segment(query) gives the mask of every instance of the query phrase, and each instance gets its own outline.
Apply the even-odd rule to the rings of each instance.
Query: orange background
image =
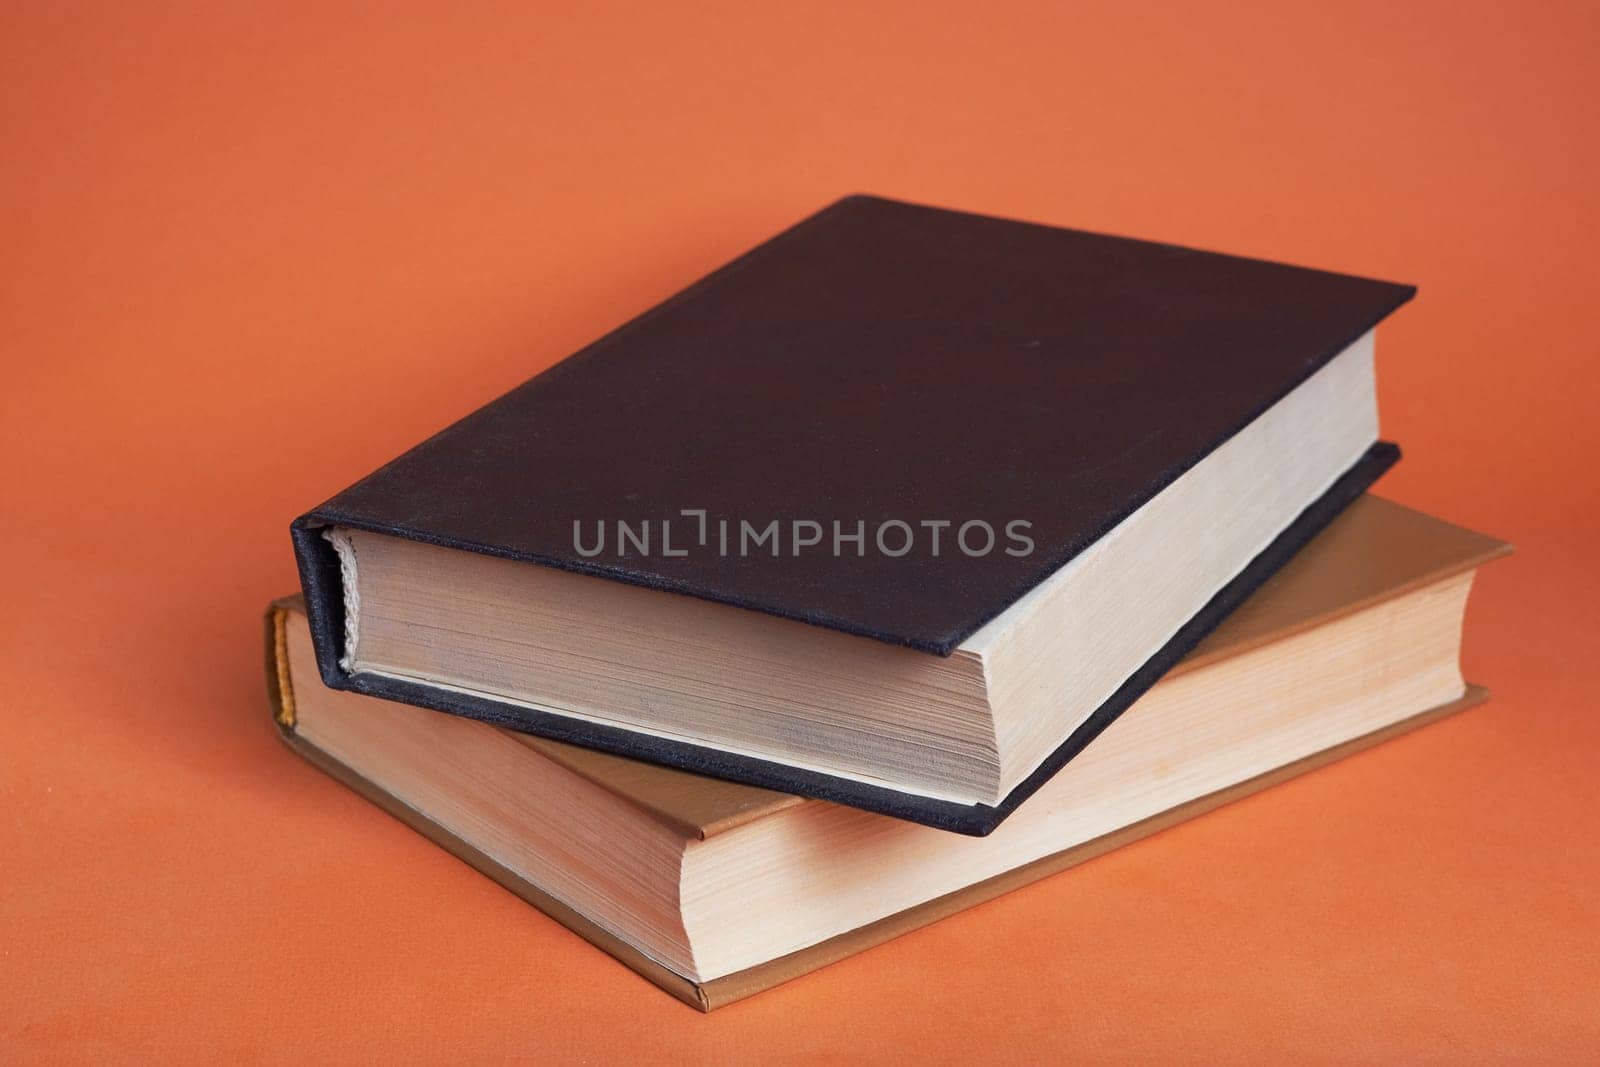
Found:
[[[0,620],[0,1060],[103,1057],[284,1059],[298,1047],[410,1060],[460,1047],[476,1057],[944,1060],[975,1056],[1106,1059],[1575,1059],[1600,1057],[1600,733],[1592,662],[1600,655],[1597,183],[1600,161],[1600,23],[1595,5],[1339,3],[1305,5],[855,5],[832,13],[793,5],[474,5],[6,4],[0,15],[0,564],[8,609]],[[1379,357],[1385,431],[1408,449],[1385,494],[1518,542],[1520,555],[1486,572],[1470,610],[1467,673],[1496,690],[1492,704],[706,1018],[693,1013],[291,756],[268,726],[258,646],[260,608],[295,585],[286,523],[374,466],[836,195],[857,190],[1415,281],[1422,296],[1384,328]]]

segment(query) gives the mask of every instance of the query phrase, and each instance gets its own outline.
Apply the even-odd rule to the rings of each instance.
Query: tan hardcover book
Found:
[[[1371,496],[1361,498],[990,837],[966,837],[856,809],[780,794],[613,756],[321,685],[300,598],[276,601],[267,612],[267,671],[274,716],[286,741],[307,759],[688,1004],[706,1010],[743,998],[1484,700],[1485,690],[1463,683],[1459,668],[1460,637],[1468,591],[1478,566],[1510,551],[1509,545]]]

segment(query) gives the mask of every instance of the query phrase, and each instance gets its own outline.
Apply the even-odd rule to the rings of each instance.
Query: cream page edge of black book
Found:
[[[632,585],[341,528],[324,531],[339,557],[345,601],[344,670],[386,677],[799,768],[914,795],[969,805],[996,803],[1046,759],[1116,688],[1367,450],[1378,436],[1372,335],[1369,331],[1252,423],[962,643],[948,660],[789,620]],[[568,643],[544,661],[508,662],[502,677],[465,675],[460,665],[484,659],[485,639],[436,625],[437,646],[415,638],[426,628],[400,608],[363,623],[363,610],[375,601],[372,559],[379,552],[401,552],[412,569],[447,568],[495,592],[523,582],[514,604],[482,609],[489,613],[522,611],[517,624],[489,633]],[[622,676],[649,658],[649,646],[698,627],[718,632],[703,663],[691,663],[698,650],[679,644],[672,670],[696,669],[677,686],[595,674],[587,660],[605,643],[585,626],[616,630],[622,620],[659,619],[656,635],[598,656]],[[792,694],[762,692],[743,704],[726,678],[765,679],[786,674],[805,679]],[[402,642],[423,652],[409,661],[372,652],[379,623],[404,631]],[[535,602],[610,604],[609,621],[580,623]],[[911,671],[931,685],[897,690],[878,682]],[[1206,499],[1229,500],[1228,522],[1207,522]],[[1037,665],[1061,660],[1073,665],[1041,681]],[[1142,617],[1159,614],[1160,629],[1136,625]],[[844,693],[821,705],[813,693]]]

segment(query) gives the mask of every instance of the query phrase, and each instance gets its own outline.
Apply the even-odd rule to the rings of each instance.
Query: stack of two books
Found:
[[[293,524],[304,597],[274,603],[267,616],[269,690],[282,733],[301,754],[683,1000],[705,1010],[733,1001],[1483,699],[1457,666],[1467,595],[1476,569],[1508,546],[1363,493],[1399,456],[1378,434],[1372,331],[1413,293],[1403,285],[855,196],[814,215],[385,466]]]

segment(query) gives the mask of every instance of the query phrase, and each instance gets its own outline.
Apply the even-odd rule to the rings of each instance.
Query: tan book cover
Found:
[[[295,684],[317,684],[304,608],[298,596],[273,602],[266,615],[266,669],[273,714],[285,740],[305,758],[691,1006],[705,1011],[741,999],[1064,869],[1482,701],[1487,691],[1471,685],[1460,699],[1199,798],[1146,819],[766,963],[706,982],[693,982],[660,965],[428,817],[307,742],[295,729]],[[1369,495],[1354,504],[1242,606],[1172,671],[1173,675],[1281,640],[1373,605],[1473,569],[1512,550],[1508,544]],[[796,805],[814,802],[520,734],[510,736],[688,837],[706,838]]]

